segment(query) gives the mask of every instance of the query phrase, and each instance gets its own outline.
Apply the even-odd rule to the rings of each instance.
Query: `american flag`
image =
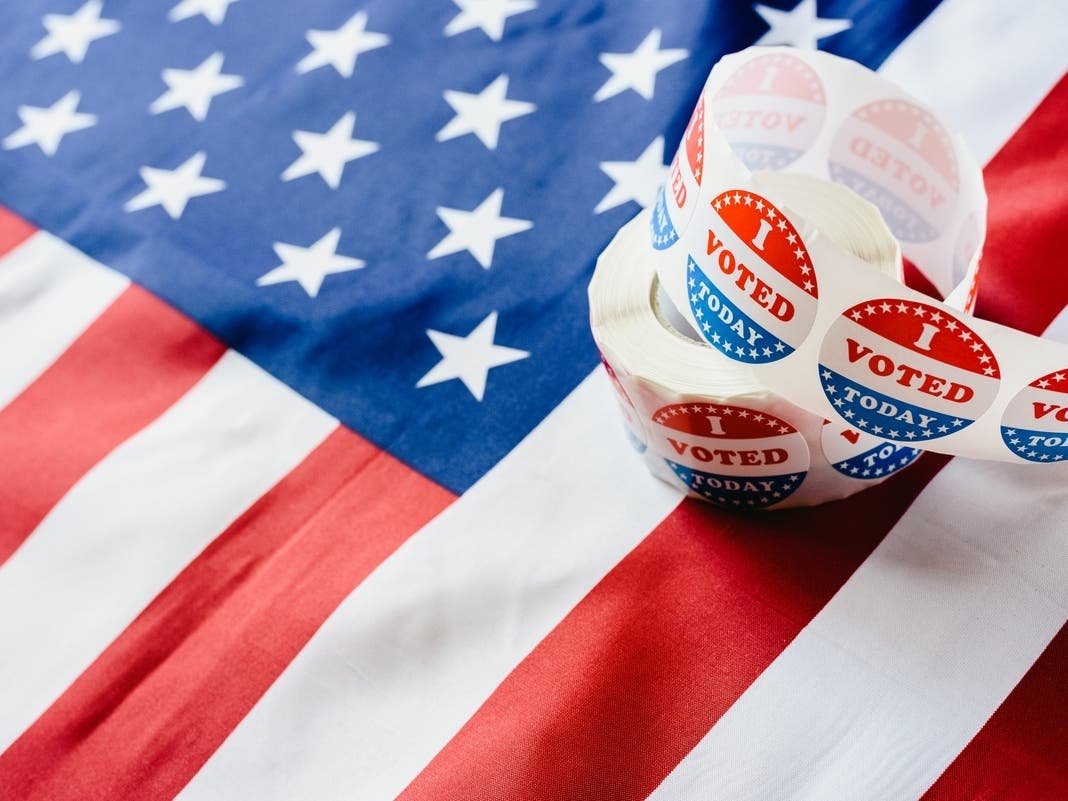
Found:
[[[882,486],[831,506],[745,517],[698,505],[650,477],[629,448],[587,327],[586,288],[596,255],[622,223],[651,203],[708,70],[720,56],[758,42],[823,48],[877,69],[938,108],[983,160],[991,207],[978,314],[1037,334],[1068,304],[1062,237],[1068,223],[1064,1],[806,0],[629,3],[588,0],[307,0],[24,0],[0,8],[0,477],[0,799],[886,799],[1062,799],[1068,796],[1068,499],[1065,466],[1009,466],[927,456]]]

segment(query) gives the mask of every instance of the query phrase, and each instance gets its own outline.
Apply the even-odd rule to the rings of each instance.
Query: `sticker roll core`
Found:
[[[700,339],[698,332],[708,322],[703,317],[686,320],[664,295],[646,242],[652,212],[645,212],[626,225],[601,255],[590,288],[591,326],[622,412],[629,439],[654,475],[709,503],[740,510],[774,509],[823,503],[850,495],[879,482],[912,463],[921,451],[889,442],[852,427],[830,422],[801,408],[763,383],[750,366],[733,361]],[[770,174],[764,179],[791,203],[810,210],[810,216],[826,234],[858,256],[863,269],[900,278],[901,263],[896,244],[875,208],[846,189],[802,175]]]
[[[1068,414],[1063,381],[1068,381],[1068,347],[973,317],[986,219],[986,200],[981,171],[961,140],[925,105],[861,65],[818,51],[755,47],[722,58],[709,76],[645,227],[644,243],[627,234],[634,259],[652,264],[667,303],[716,354],[750,371],[753,382],[820,419],[859,432],[861,442],[884,442],[873,451],[896,459],[885,443],[949,454],[1022,463],[1056,462],[1068,458]],[[771,176],[802,175],[850,189],[876,208],[900,252],[946,300],[939,301],[904,286],[899,277],[871,269],[860,243],[873,239],[862,218],[832,237],[820,218],[821,192],[799,197]],[[858,465],[832,436],[825,453],[852,474],[881,468]]]

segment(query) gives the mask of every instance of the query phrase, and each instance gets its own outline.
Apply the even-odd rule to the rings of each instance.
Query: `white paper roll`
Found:
[[[816,504],[844,497],[881,481],[914,461],[920,452],[841,425],[831,425],[763,385],[750,366],[730,360],[697,338],[693,327],[664,299],[647,245],[648,211],[625,226],[602,254],[590,287],[591,326],[616,391],[630,437],[654,475],[713,503],[737,509],[764,509]],[[863,260],[858,269],[899,277],[901,268],[896,243],[876,209],[846,189],[804,176],[771,173],[763,179],[798,208],[805,208],[824,234]]]

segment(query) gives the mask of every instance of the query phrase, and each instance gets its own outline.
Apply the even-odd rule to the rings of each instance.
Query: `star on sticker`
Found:
[[[222,24],[229,6],[238,0],[182,0],[168,12],[168,19],[172,22],[182,21],[197,15],[202,15],[212,24],[217,26]]]
[[[816,0],[801,0],[790,12],[759,4],[754,5],[755,12],[769,25],[769,29],[756,41],[757,45],[770,45],[781,44],[808,49],[817,49],[819,40],[852,28],[852,21],[847,19],[822,19],[817,16]]]
[[[494,340],[498,314],[494,310],[468,336],[458,336],[430,329],[426,333],[443,358],[416,383],[417,389],[428,386],[459,378],[478,402],[483,400],[489,369],[530,357],[530,352],[494,344]]]
[[[187,204],[191,198],[223,191],[227,183],[218,179],[201,176],[207,155],[201,150],[172,171],[145,166],[140,169],[140,175],[148,187],[127,202],[123,207],[128,213],[160,204],[169,216],[176,220],[180,218]]]
[[[204,121],[214,96],[236,89],[244,84],[244,79],[239,75],[221,74],[224,58],[222,52],[215,52],[192,70],[166,69],[162,70],[162,78],[169,89],[154,101],[148,109],[153,115],[183,107],[198,121]]]
[[[283,263],[257,279],[256,285],[265,286],[291,281],[297,281],[310,297],[316,297],[326,276],[361,269],[366,265],[364,261],[336,253],[342,229],[335,227],[309,247],[302,247],[286,243],[274,242],[273,249]]]
[[[482,29],[491,40],[498,41],[502,40],[505,24],[509,17],[535,9],[538,4],[533,0],[452,0],[461,11],[444,27],[444,35],[453,36],[478,27]]]
[[[669,168],[663,164],[664,136],[659,136],[649,144],[638,158],[632,162],[600,162],[600,169],[616,183],[595,207],[594,212],[598,214],[632,200],[636,202],[644,208],[654,204],[660,186],[665,182]]]
[[[306,38],[314,50],[304,57],[296,66],[297,73],[303,74],[327,65],[332,65],[342,77],[348,78],[352,76],[358,55],[388,45],[391,41],[388,35],[366,31],[368,16],[366,12],[361,11],[356,13],[337,30],[326,31],[313,29],[306,32]]]
[[[49,107],[21,106],[16,110],[23,125],[3,139],[3,148],[9,150],[36,144],[46,156],[51,156],[55,154],[63,137],[69,133],[87,128],[96,124],[98,118],[94,114],[81,113],[76,111],[81,98],[78,91],[72,90]]]
[[[379,150],[379,144],[371,141],[352,138],[356,115],[351,111],[345,114],[324,134],[305,131],[294,131],[292,137],[303,153],[281,174],[282,181],[290,181],[317,172],[331,189],[337,189],[347,162],[369,155]]]
[[[662,33],[658,28],[653,28],[632,53],[603,53],[598,56],[601,63],[612,72],[612,76],[598,89],[594,96],[595,103],[605,100],[631,88],[648,101],[654,97],[656,75],[659,71],[687,57],[689,53],[684,49],[660,49]]]
[[[506,95],[509,81],[508,75],[501,74],[478,94],[471,94],[453,90],[445,90],[443,97],[457,114],[436,134],[436,140],[442,142],[470,133],[476,135],[489,150],[496,150],[501,127],[504,122],[533,113],[537,106],[530,102],[508,99]]]
[[[533,225],[532,221],[500,216],[503,199],[503,188],[497,188],[472,211],[468,211],[442,207],[436,209],[437,214],[451,232],[427,254],[427,259],[435,259],[466,249],[485,270],[491,267],[496,240],[530,229]]]
[[[31,58],[38,60],[54,54],[62,52],[74,63],[81,63],[84,59],[91,42],[116,33],[122,28],[117,20],[99,18],[103,5],[102,0],[88,0],[72,15],[46,14],[41,22],[49,33],[34,45],[30,52]]]

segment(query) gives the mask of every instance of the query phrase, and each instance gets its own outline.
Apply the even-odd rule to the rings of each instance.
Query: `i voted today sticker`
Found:
[[[656,250],[664,250],[672,246],[679,238],[678,231],[686,229],[696,208],[697,194],[703,177],[705,101],[703,95],[698,101],[684,134],[683,139],[670,166],[669,180],[659,191],[650,221],[651,243]]]
[[[1068,457],[1068,368],[1041,377],[1030,383],[1008,404],[1001,423],[1001,435],[1006,446],[1020,457],[1035,462],[1050,462],[1061,461]]]
[[[907,242],[928,242],[936,239],[946,231],[954,216],[960,189],[957,160],[948,133],[929,111],[906,100],[888,99],[869,103],[858,109],[845,121],[835,137],[830,151],[829,168],[833,180],[846,185],[878,207],[892,232],[900,240]]]
[[[926,442],[963,430],[990,407],[998,391],[1000,376],[998,362],[984,340],[970,327],[945,310],[927,303],[893,298],[878,298],[850,307],[831,325],[821,346],[818,369],[821,385],[828,402],[848,425],[887,440],[906,443]]]
[[[781,211],[759,194],[742,190],[732,190],[718,195],[711,203],[705,252],[688,258],[687,288],[690,308],[700,335],[713,347],[734,360],[751,364],[771,363],[790,355],[810,331],[817,312],[818,294],[815,272],[802,236]]]
[[[810,460],[808,448],[802,435],[791,424],[765,412],[733,405],[702,403],[683,403],[664,406],[652,415],[652,433],[650,445],[662,455],[670,468],[691,491],[710,501],[731,508],[755,509],[768,507],[782,501],[798,488],[806,476]]]
[[[845,475],[862,480],[872,481],[886,477],[911,464],[923,452],[919,449],[887,441],[858,429],[826,421],[821,432],[821,447],[826,458],[835,470]]]
[[[786,53],[762,55],[746,63],[728,79],[714,97],[714,119],[735,153],[750,170],[778,170],[798,159],[815,141],[826,118],[826,98],[823,84],[815,70],[801,59]]]

